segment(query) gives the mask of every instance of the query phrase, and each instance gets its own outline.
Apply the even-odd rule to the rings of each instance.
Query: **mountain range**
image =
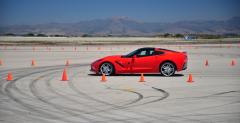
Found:
[[[20,35],[30,33],[38,34],[55,35],[82,36],[83,34],[87,34],[97,36],[105,36],[109,35],[124,36],[149,36],[158,34],[169,33],[174,33],[174,34],[178,33],[183,34],[190,33],[213,34],[240,34],[240,17],[233,17],[229,19],[225,20],[209,20],[205,21],[201,20],[191,21],[181,21],[169,23],[157,22],[144,22],[128,18],[129,17],[111,17],[113,18],[102,19],[98,19],[85,21],[81,21],[77,23],[48,23],[44,24],[26,25],[16,25],[4,26],[0,27],[0,34],[2,35],[7,33],[11,33]]]

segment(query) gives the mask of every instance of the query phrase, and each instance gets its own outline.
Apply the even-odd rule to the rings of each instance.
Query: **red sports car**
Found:
[[[186,52],[179,52],[165,49],[148,47],[146,48],[141,48],[134,51],[126,55],[119,55],[109,56],[99,59],[95,61],[91,64],[91,71],[95,72],[97,74],[101,74],[110,75],[115,74],[134,73],[160,73],[165,76],[171,76],[175,74],[175,71],[179,71],[184,70],[187,68],[187,60],[188,60]]]

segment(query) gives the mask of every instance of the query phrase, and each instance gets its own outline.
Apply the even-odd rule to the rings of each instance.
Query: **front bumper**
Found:
[[[96,73],[97,73],[97,69],[92,63],[91,66],[90,71]]]

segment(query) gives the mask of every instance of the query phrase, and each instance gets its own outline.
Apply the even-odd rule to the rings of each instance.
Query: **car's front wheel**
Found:
[[[171,76],[175,74],[175,65],[173,63],[169,62],[164,62],[160,67],[160,71],[162,75],[167,76]]]
[[[100,67],[100,72],[99,70],[100,74],[102,74],[104,73],[106,75],[110,75],[114,74],[114,66],[110,63],[107,62],[103,63]]]

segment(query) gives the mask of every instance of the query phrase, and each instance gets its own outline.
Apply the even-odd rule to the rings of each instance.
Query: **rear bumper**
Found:
[[[182,70],[186,70],[187,68],[187,62],[185,63],[184,64],[182,68]]]

